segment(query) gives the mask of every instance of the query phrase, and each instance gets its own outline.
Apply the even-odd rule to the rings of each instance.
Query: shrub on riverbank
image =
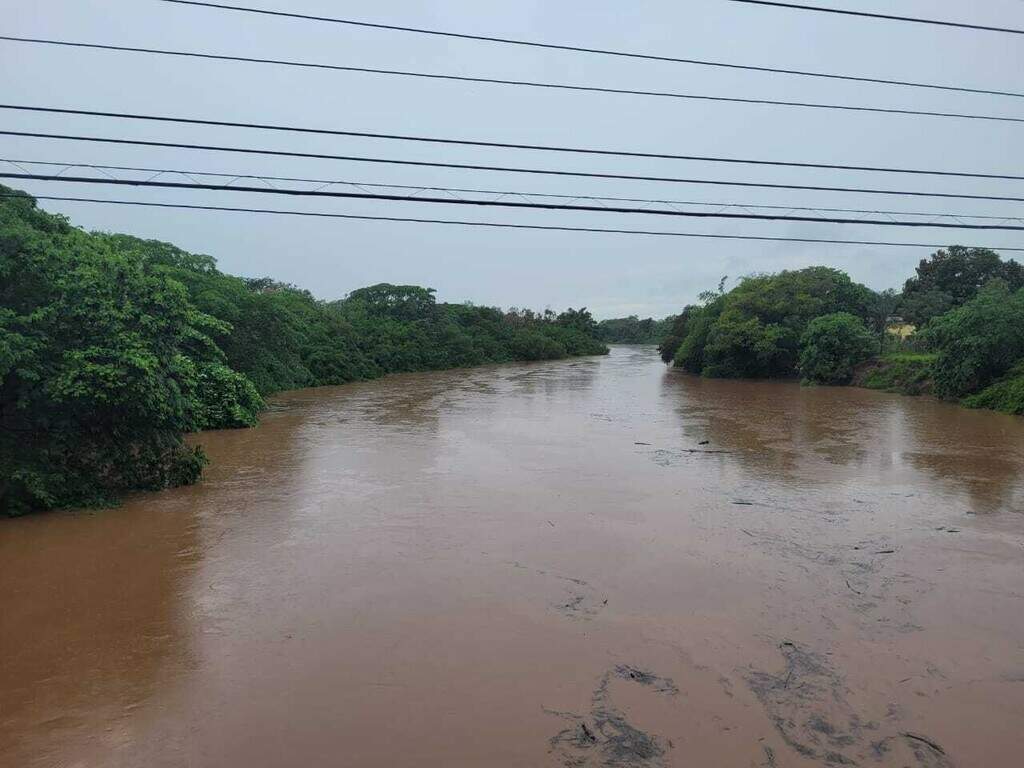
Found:
[[[985,286],[976,296],[961,307],[932,320],[923,332],[927,345],[938,354],[935,364],[935,393],[942,397],[959,399],[983,389],[1004,375],[1024,357],[1024,288],[1012,292],[1004,281],[996,280]]]
[[[847,384],[852,380],[855,367],[870,357],[878,342],[860,319],[846,312],[840,312],[814,318],[808,325],[801,339],[799,369],[804,382],[836,385]]]
[[[730,292],[705,294],[703,307],[688,307],[683,314],[684,320],[680,339],[674,355],[674,364],[690,372],[715,377],[744,378],[785,377],[797,374],[801,338],[811,321],[820,316],[843,312],[864,320],[871,316],[874,300],[872,292],[864,286],[853,282],[844,272],[826,267],[812,267],[804,269],[746,278]]]
[[[966,397],[961,403],[968,408],[985,408],[1015,415],[1024,415],[1024,362],[1016,365],[1006,376],[987,387],[977,394]]]
[[[180,435],[196,426],[196,413],[204,404],[196,367],[219,362],[219,355],[208,334],[219,323],[191,305],[185,287],[142,259],[113,249],[106,241],[73,228],[62,218],[39,211],[29,196],[6,198],[0,204],[0,512],[15,514],[34,508],[109,501],[120,489],[163,487],[195,481],[205,460],[200,450],[186,447]]]
[[[189,253],[169,244],[116,234],[88,233],[71,226],[65,218],[40,211],[31,196],[20,194],[0,201],[0,515],[62,506],[108,503],[124,490],[160,488],[196,482],[206,460],[200,449],[185,446],[183,432],[255,425],[266,394],[285,389],[341,383],[399,372],[608,352],[595,335],[595,323],[586,308],[557,314],[437,303],[432,289],[383,284],[355,291],[341,302],[325,303],[303,290],[265,278],[246,279],[220,273],[211,257]]]

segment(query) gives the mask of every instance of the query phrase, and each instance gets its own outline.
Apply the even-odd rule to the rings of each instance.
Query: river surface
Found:
[[[1024,766],[1024,419],[863,390],[695,379],[664,368],[651,347],[615,347],[608,357],[410,375],[278,395],[259,428],[199,435],[213,462],[199,486],[133,496],[117,510],[54,513],[0,522],[0,766],[124,766],[587,767]]]

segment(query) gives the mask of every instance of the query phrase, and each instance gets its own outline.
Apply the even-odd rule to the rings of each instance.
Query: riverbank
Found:
[[[211,256],[187,252],[169,243],[76,228],[67,219],[42,211],[31,196],[0,186],[1,274],[19,276],[4,288],[0,337],[0,517],[62,507],[111,505],[125,492],[187,485],[197,481],[208,461],[201,449],[184,444],[182,436],[195,431],[255,426],[267,396],[280,391],[373,379],[388,373],[459,368],[487,363],[555,359],[608,352],[596,336],[597,325],[586,308],[539,312],[436,301],[434,288],[382,283],[354,290],[341,300],[327,302],[298,287],[268,278],[245,278],[222,273]]]
[[[850,385],[887,392],[913,396],[933,393],[933,368],[936,358],[935,354],[902,352],[879,356],[859,365],[855,371]]]
[[[931,393],[970,408],[990,408],[1012,414],[1024,414],[1024,266],[987,249],[950,246],[921,261],[901,292],[890,290],[875,292],[840,270],[819,266],[742,278],[730,291],[725,290],[726,278],[675,317],[659,348],[663,360],[688,372],[716,378],[758,379],[797,376],[808,384],[843,385],[850,384],[909,394]],[[876,354],[895,343],[908,349],[896,354]]]
[[[912,396],[932,394],[934,387],[935,365],[938,355],[925,353],[893,353],[873,359],[859,366],[855,371],[851,385],[886,392]],[[1024,415],[1024,364],[1019,364],[1002,377],[983,389],[959,400],[958,404],[964,408],[992,410],[1011,415]]]

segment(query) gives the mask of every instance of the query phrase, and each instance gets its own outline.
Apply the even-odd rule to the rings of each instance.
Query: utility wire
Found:
[[[215,54],[82,43],[31,38],[18,38],[2,35],[2,40],[126,52],[131,52],[263,64],[425,79],[582,92],[677,99],[696,101],[767,106],[775,106],[910,116],[919,116],[1017,123],[1024,123],[1024,117],[935,111],[815,102],[789,101],[758,98],[748,98],[652,90],[631,89],[600,86],[496,78],[324,64]]]
[[[634,214],[716,219],[731,219],[817,223],[988,230],[1024,231],[1024,226],[999,224],[938,223],[884,219],[830,218],[771,214],[705,212],[593,205],[575,205],[563,203],[542,203],[499,200],[462,199],[375,193],[288,189],[201,183],[72,176],[44,174],[0,172],[0,178],[71,183],[82,183],[139,187],[240,192],[305,197],[356,199],[397,202],[409,202],[482,207],[498,207],[520,209],[538,209],[558,211]]]
[[[717,234],[682,232],[521,224],[459,220],[380,216],[221,206],[180,204],[56,196],[33,196],[37,200],[110,204],[160,208],[236,212],[374,221],[421,223],[466,226],[470,227],[598,233],[731,240],[778,242],[793,242],[898,247],[933,248],[946,248],[948,243],[916,243],[788,237]],[[1010,252],[1024,251],[1024,247],[972,246],[978,248]],[[0,197],[25,197],[19,193],[0,193]]]
[[[305,20],[334,23],[358,27],[503,44],[590,54],[728,69],[887,85],[1015,97],[1024,97],[1024,93],[980,88],[976,88],[880,78],[751,65],[614,50],[472,34],[404,26],[373,23],[341,18],[317,16],[207,2],[197,2],[189,0],[163,0],[178,4]]]
[[[844,213],[917,216],[935,218],[970,219],[1024,222],[1024,218],[1004,215],[983,215],[967,213],[952,213],[840,208],[832,207],[738,203],[668,199],[586,195],[582,194],[557,194],[545,192],[399,184],[341,179],[330,179],[247,174],[147,167],[78,163],[7,158],[0,157],[0,162],[6,162],[28,173],[23,165],[40,165],[64,169],[79,168],[112,171],[144,172],[157,175],[176,174],[188,177],[204,176],[231,179],[228,185],[237,180],[299,182],[326,186],[342,185],[360,188],[365,187],[411,190],[415,193],[422,192],[466,193],[496,195],[500,197],[511,196],[611,202],[621,202],[683,206],[701,206],[719,208],[736,208],[795,211],[809,211],[823,213]]]
[[[978,25],[923,18],[894,15],[815,6],[768,0],[732,0],[733,2],[798,10],[829,13],[850,16],[864,17],[884,20],[916,23],[968,29],[1016,34],[1024,34],[1024,29]],[[164,0],[172,3],[180,0]]]
[[[1024,180],[1024,175],[1020,175],[856,165],[818,163],[649,152],[516,143],[353,131],[346,130],[167,116],[9,104],[0,103],[0,109],[43,113],[106,117],[118,119],[266,130],[305,134],[326,135],[464,146],[652,159],[663,159],[749,165],[805,168],[903,174],[1010,180]]]
[[[91,142],[119,145],[158,147],[312,159],[323,159],[409,166],[505,172],[570,177],[612,179],[758,188],[860,193],[899,196],[1020,202],[1024,202],[1024,197],[894,190],[869,188],[731,181],[713,179],[683,178],[545,169],[409,160],[263,149],[244,148],[223,146],[61,134],[0,130],[0,135]]]

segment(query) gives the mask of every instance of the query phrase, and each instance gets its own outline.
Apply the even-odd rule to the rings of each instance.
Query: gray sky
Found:
[[[743,157],[1021,174],[1022,125],[553,91],[67,49],[0,42],[4,102],[475,139]],[[722,277],[817,264],[835,265],[876,289],[900,285],[929,250],[516,231],[43,202],[86,228],[126,232],[214,255],[225,272],[291,281],[328,300],[374,282],[416,283],[437,288],[439,299],[536,308],[588,305],[598,317],[672,314]],[[515,3],[238,0],[238,5],[677,56],[1020,91],[1024,41],[1018,36],[761,8],[715,0],[640,3],[524,0]],[[179,6],[146,0],[2,0],[5,34],[435,72],[728,95],[1024,116],[1024,99],[923,91],[531,49]],[[711,201],[1021,215],[1020,204],[562,178],[281,158],[0,137],[3,157],[396,183]],[[6,128],[345,154],[641,174],[1020,195],[1024,183],[606,158],[144,123],[4,111]],[[561,213],[325,199],[299,200],[256,194],[121,188],[37,182],[17,185],[33,193],[407,216],[787,236],[1022,245],[1019,234],[789,223],[710,221],[599,213]],[[1024,28],[1024,2],[1004,0],[968,4],[951,0],[900,0],[899,13]],[[893,3],[822,0],[821,4],[893,13]]]

